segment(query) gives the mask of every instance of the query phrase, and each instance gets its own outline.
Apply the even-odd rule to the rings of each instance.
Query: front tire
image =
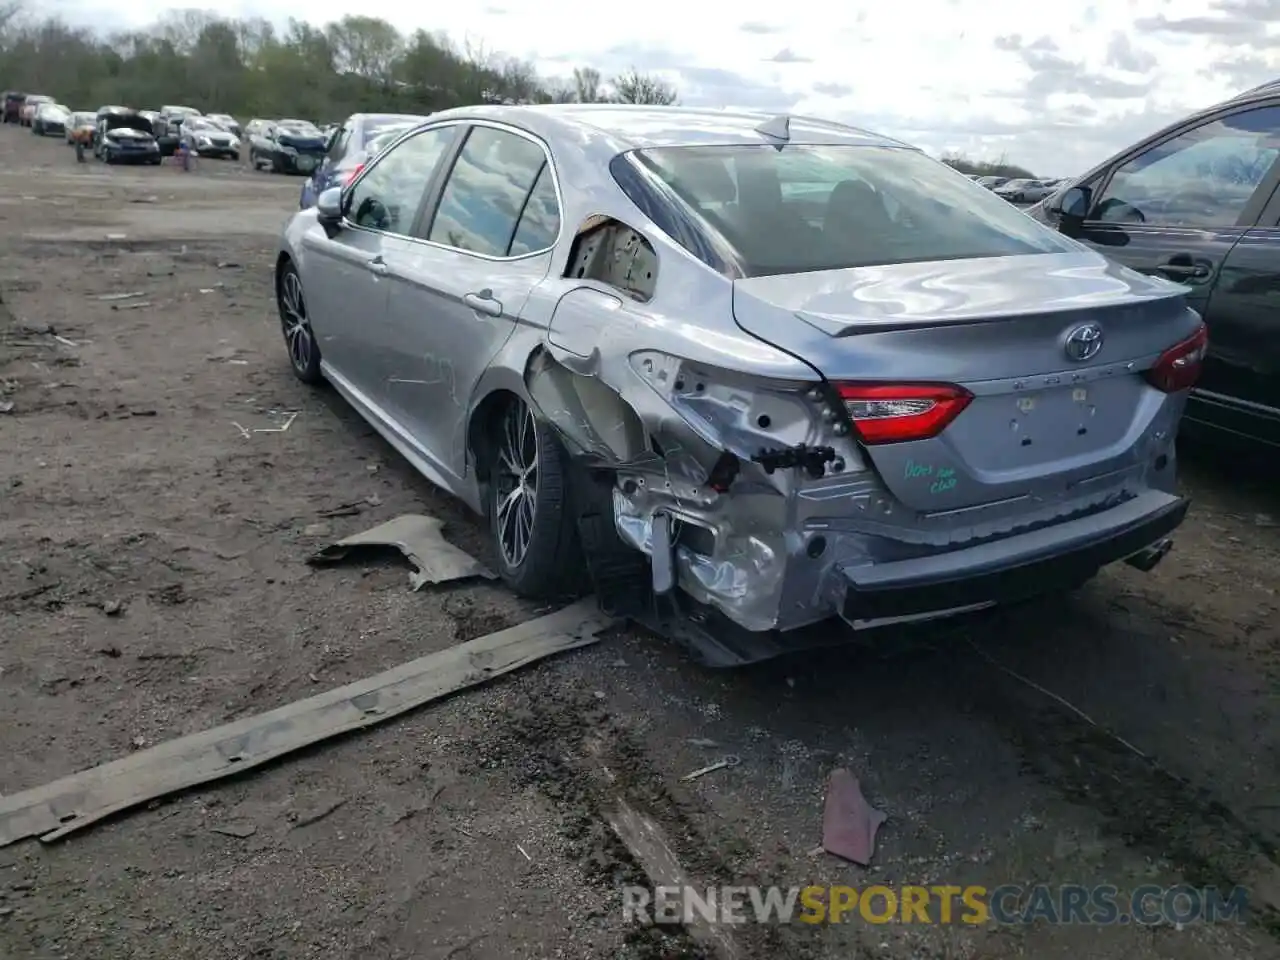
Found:
[[[499,416],[497,436],[492,448],[487,499],[487,512],[498,572],[516,594],[534,600],[555,600],[578,594],[583,581],[584,565],[574,512],[569,504],[569,466],[566,452],[550,428],[538,420],[526,403],[513,397]]]
[[[282,270],[277,286],[277,299],[282,331],[294,375],[303,382],[310,385],[318,385],[323,382],[320,364],[321,358],[319,348],[309,321],[300,275],[293,263],[289,261]]]

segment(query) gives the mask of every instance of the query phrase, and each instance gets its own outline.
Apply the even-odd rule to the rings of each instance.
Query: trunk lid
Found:
[[[734,282],[734,314],[740,328],[807,361],[831,383],[956,383],[974,396],[958,417],[934,438],[867,446],[870,459],[893,494],[913,511],[938,512],[1066,490],[1089,479],[1127,467],[1143,456],[1148,429],[1171,399],[1148,384],[1142,374],[1164,350],[1194,333],[1201,319],[1185,305],[1185,287],[1126,269],[1091,251],[892,265],[742,279]],[[1068,353],[1068,340],[1084,327],[1101,331],[1101,345],[1095,354],[1080,360]]]

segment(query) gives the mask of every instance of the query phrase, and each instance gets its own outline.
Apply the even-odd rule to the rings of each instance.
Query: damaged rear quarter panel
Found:
[[[832,479],[808,477],[798,470],[765,471],[751,459],[762,450],[801,444],[838,444],[841,469],[861,469],[861,455],[848,437],[836,437],[810,392],[820,376],[806,363],[740,330],[732,318],[732,284],[650,229],[642,233],[652,245],[660,280],[650,298],[577,273],[573,256],[536,290],[529,306],[540,317],[550,310],[546,335],[531,353],[524,377],[525,392],[544,420],[556,429],[574,456],[615,472],[614,512],[619,534],[635,548],[650,552],[654,514],[667,514],[676,525],[678,582],[696,599],[714,605],[749,630],[767,630],[787,622],[779,612],[784,594],[815,597],[828,567],[805,557],[806,537],[797,510],[797,491]],[[739,472],[731,490],[716,489],[708,480],[726,453],[734,455]],[[830,611],[805,600],[791,604],[803,622]],[[806,572],[791,561],[804,556]]]
[[[661,232],[620,190],[602,180],[599,169],[576,151],[555,155],[561,183],[576,185],[564,192],[564,223],[594,227],[611,218],[640,233],[651,247],[659,278],[650,300],[587,276],[568,276],[578,230],[564,231],[545,279],[533,288],[517,328],[478,383],[471,408],[474,414],[496,391],[524,397],[561,436],[572,456],[614,472],[614,516],[620,537],[638,550],[649,553],[655,513],[668,514],[674,525],[678,582],[694,599],[718,608],[749,631],[802,625],[835,612],[825,593],[835,564],[834,551],[810,558],[808,516],[848,512],[851,490],[869,482],[860,451],[847,435],[835,435],[831,417],[808,392],[821,379],[809,364],[744,332],[734,321],[731,280],[708,268]],[[790,468],[768,474],[750,458],[758,452],[801,443],[834,446],[840,459],[818,480]],[[740,468],[730,490],[722,492],[706,481],[727,450]]]

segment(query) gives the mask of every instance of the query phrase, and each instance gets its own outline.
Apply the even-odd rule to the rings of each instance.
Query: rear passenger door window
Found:
[[[357,226],[403,235],[409,235],[423,197],[437,167],[455,138],[457,129],[454,125],[429,129],[402,142],[379,157],[375,165],[352,187],[346,204],[347,218]]]
[[[544,162],[528,198],[515,230],[508,252],[511,257],[521,256],[546,250],[554,245],[560,231],[560,218],[558,198],[550,165]]]
[[[1152,147],[1116,168],[1096,205],[1091,219],[1103,223],[1140,224],[1183,227],[1216,227],[1237,225],[1252,197],[1280,155],[1280,107],[1268,106],[1247,110],[1212,120]]]
[[[432,242],[484,256],[501,258],[536,251],[525,249],[532,243],[545,250],[548,224],[547,189],[550,193],[557,233],[559,214],[554,195],[554,182],[549,173],[533,211],[526,210],[532,193],[539,181],[547,159],[544,149],[532,140],[518,134],[489,127],[473,127],[443,189],[437,209],[426,238]],[[512,250],[520,233],[519,253]]]

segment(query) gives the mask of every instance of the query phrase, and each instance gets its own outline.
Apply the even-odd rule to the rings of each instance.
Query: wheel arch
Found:
[[[279,294],[281,281],[286,267],[292,264],[296,270],[296,264],[293,258],[288,251],[282,250],[277,255],[274,271],[274,279],[273,290],[278,297]]]
[[[479,400],[473,404],[466,431],[468,458],[477,486],[482,487],[488,484],[496,438],[500,425],[501,416],[513,402],[531,403],[517,377],[507,377],[504,372],[491,370],[477,393]]]

